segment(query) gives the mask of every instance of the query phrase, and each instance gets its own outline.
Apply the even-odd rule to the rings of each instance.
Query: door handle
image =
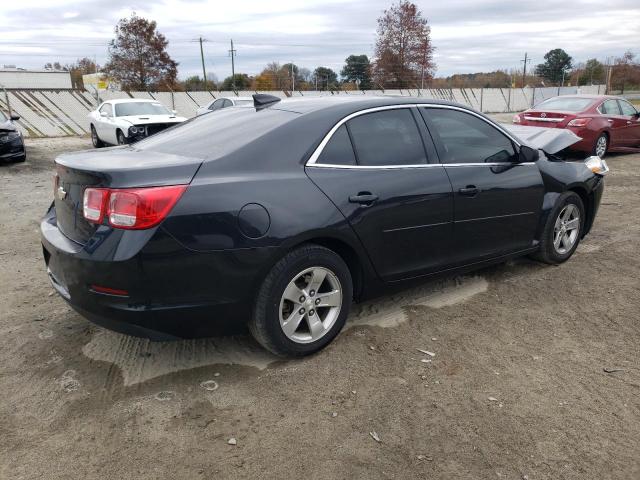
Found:
[[[369,206],[378,200],[378,196],[369,192],[360,192],[356,195],[349,196],[349,203],[356,203],[360,204],[364,206]]]
[[[459,189],[459,194],[465,196],[473,197],[477,195],[481,190],[477,187],[474,185],[469,185],[467,186]]]
[[[607,119],[607,120],[609,123],[613,123],[615,121],[612,119]]]

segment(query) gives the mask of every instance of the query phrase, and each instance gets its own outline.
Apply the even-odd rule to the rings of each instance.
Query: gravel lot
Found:
[[[244,337],[163,343],[152,343],[102,330],[75,314],[52,290],[45,275],[37,224],[52,198],[52,161],[58,153],[90,147],[88,139],[30,139],[26,164],[0,165],[0,478],[93,479],[226,478],[567,479],[639,479],[640,470],[640,155],[618,155],[608,158],[612,170],[594,229],[568,263],[555,268],[524,259],[480,271],[472,275],[428,285],[357,306],[346,330],[323,353],[298,361],[277,361]],[[432,358],[416,349],[436,353]]]

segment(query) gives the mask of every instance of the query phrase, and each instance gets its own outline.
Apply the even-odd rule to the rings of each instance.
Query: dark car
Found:
[[[0,110],[0,162],[14,161],[15,162],[22,162],[26,160],[26,151],[22,134],[18,127],[12,122],[19,120],[21,116],[15,115],[7,116]]]
[[[574,133],[582,139],[570,147],[573,150],[597,155],[602,158],[609,152],[640,152],[640,114],[632,104],[620,97],[600,95],[569,95],[551,98],[522,113],[515,115],[513,119],[514,123],[526,126],[540,126],[550,128],[566,128]]]
[[[545,262],[556,264],[566,261],[592,226],[603,190],[606,164],[595,156],[584,162],[566,162],[528,145],[486,117],[463,106],[434,101],[383,97],[352,100],[302,99],[277,103],[257,96],[255,108],[225,109],[215,115],[203,115],[131,146],[62,155],[56,160],[57,178],[54,201],[41,224],[44,255],[53,287],[82,315],[108,328],[158,339],[207,335],[229,322],[246,322],[259,343],[276,354],[293,356],[313,353],[330,342],[344,325],[352,300],[367,298],[415,279],[462,272],[530,253]],[[555,151],[579,139],[569,132],[557,131],[572,138],[555,140]]]

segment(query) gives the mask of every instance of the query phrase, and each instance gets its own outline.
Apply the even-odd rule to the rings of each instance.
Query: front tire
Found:
[[[263,282],[258,293],[249,327],[254,338],[265,348],[278,356],[289,357],[298,357],[311,354],[323,348],[334,339],[343,327],[349,312],[353,292],[352,279],[349,269],[341,257],[331,250],[317,245],[310,244],[293,250],[280,260],[270,271]]]
[[[592,154],[601,157],[599,158],[603,158],[606,156],[609,146],[609,139],[607,133],[603,133],[598,136],[595,142],[593,147]]]
[[[534,258],[545,263],[557,265],[564,262],[570,258],[577,248],[581,238],[585,222],[585,210],[581,197],[572,191],[562,193],[548,217],[543,230],[540,242],[540,249],[534,256]]]
[[[94,148],[100,148],[104,147],[104,143],[99,139],[97,132],[94,126],[92,124],[91,126],[91,137]]]
[[[117,141],[118,145],[125,145],[127,144],[127,140],[124,134],[121,130],[118,130],[117,133]]]

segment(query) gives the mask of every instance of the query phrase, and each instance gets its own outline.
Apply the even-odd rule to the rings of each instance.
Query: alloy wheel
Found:
[[[297,343],[303,344],[315,342],[329,332],[337,320],[340,313],[343,298],[342,287],[337,276],[327,268],[321,267],[310,267],[297,274],[289,283],[283,293],[279,307],[279,315],[280,325],[287,338]]]
[[[597,139],[595,151],[596,155],[597,155],[602,158],[606,154],[607,148],[607,137],[604,135],[602,135]]]
[[[557,218],[555,222],[553,244],[557,253],[563,255],[570,251],[577,241],[580,228],[580,211],[576,205],[571,203],[564,206]]]

